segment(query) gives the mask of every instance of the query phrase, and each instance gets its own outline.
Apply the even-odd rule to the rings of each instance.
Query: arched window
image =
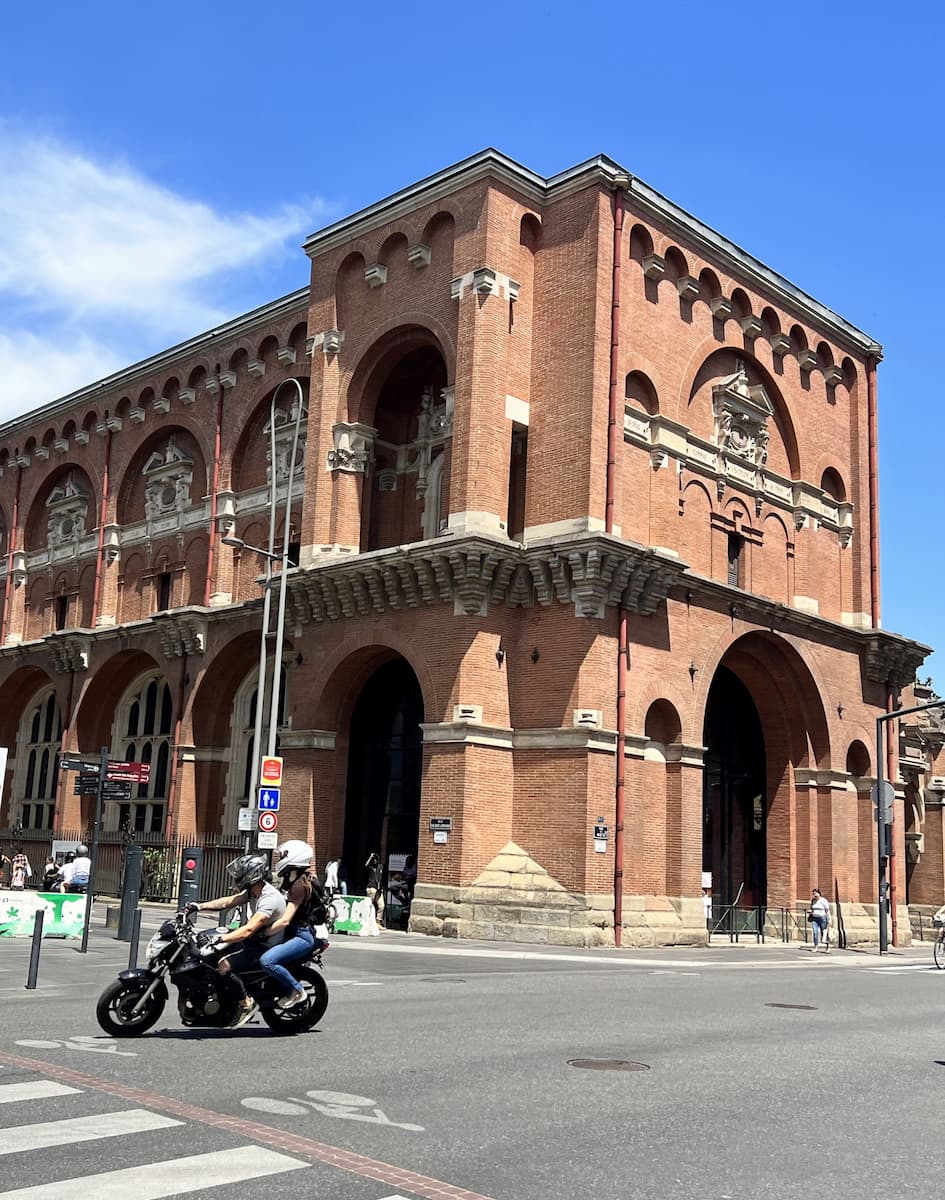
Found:
[[[53,826],[58,778],[58,766],[62,732],[61,716],[54,689],[50,687],[44,690],[29,704],[22,717],[17,737],[16,760],[13,791],[14,801],[11,812],[11,823],[18,821],[24,830],[51,830]]]
[[[120,760],[152,763],[149,782],[134,785],[130,800],[106,801],[103,825],[106,830],[126,830],[137,833],[163,833],[170,780],[168,765],[170,760],[173,706],[169,686],[159,673],[153,672],[139,678],[124,695],[116,711],[112,736],[112,757]]]

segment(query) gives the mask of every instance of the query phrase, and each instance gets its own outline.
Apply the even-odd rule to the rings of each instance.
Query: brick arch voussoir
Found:
[[[805,653],[803,645],[788,635],[760,630],[736,634],[727,632],[720,635],[706,656],[704,669],[700,669],[697,685],[696,711],[704,717],[710,687],[720,665],[730,666],[734,661],[743,664],[748,654],[760,672],[749,689],[761,716],[766,686],[778,687],[783,701],[782,711],[792,718],[791,724],[797,733],[802,732],[807,752],[800,749],[795,738],[792,754],[808,755],[818,767],[828,767],[831,761],[831,731],[822,699],[828,692],[820,673]],[[795,765],[804,765],[798,758],[794,758]]]
[[[403,658],[413,670],[421,690],[426,720],[436,719],[440,712],[436,684],[430,672],[423,664],[423,649],[411,639],[402,638],[391,631],[386,631],[381,642],[371,633],[353,634],[339,644],[323,664],[312,692],[318,697],[313,716],[315,728],[336,732],[347,729],[351,713],[363,687],[376,669],[395,658]]]
[[[21,666],[13,671],[0,685],[0,744],[9,747],[11,754],[15,746],[20,722],[24,713],[38,693],[52,684],[55,688],[62,716],[66,720],[65,706],[67,685],[36,666]]]
[[[452,335],[442,323],[428,313],[418,312],[400,313],[377,326],[372,332],[371,345],[362,353],[356,366],[352,369],[345,386],[346,400],[345,406],[350,420],[361,420],[364,394],[376,371],[388,355],[396,348],[398,331],[402,331],[405,337],[418,329],[426,332],[441,354],[446,364],[448,380],[455,380],[456,351]]]
[[[141,649],[127,649],[116,654],[100,667],[85,681],[76,703],[70,730],[71,748],[86,753],[98,753],[102,747],[110,744],[115,710],[128,686],[139,676],[147,671],[159,670],[168,683],[167,663]]]

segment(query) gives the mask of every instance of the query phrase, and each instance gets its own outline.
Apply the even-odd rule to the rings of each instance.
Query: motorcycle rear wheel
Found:
[[[154,1026],[163,1012],[165,1001],[160,995],[154,994],[138,1015],[133,1015],[132,1010],[147,986],[146,982],[131,984],[118,980],[105,989],[96,1005],[96,1018],[101,1028],[113,1037],[128,1037],[139,1036]]]
[[[328,1006],[329,997],[327,985],[321,973],[313,968],[299,967],[293,971],[307,993],[308,1001],[285,1011],[276,1007],[261,1009],[260,1016],[273,1032],[281,1034],[292,1034],[305,1031],[315,1026],[323,1017]]]

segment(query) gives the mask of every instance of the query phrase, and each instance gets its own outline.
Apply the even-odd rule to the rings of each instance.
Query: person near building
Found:
[[[44,868],[40,886],[43,892],[52,892],[57,889],[61,878],[60,868],[51,854],[47,859]]]
[[[12,861],[0,848],[0,887],[4,886],[7,874],[12,866]]]
[[[813,938],[813,951],[816,952],[821,941],[825,953],[829,951],[829,937],[830,907],[829,902],[819,889],[813,889],[810,910],[810,920]]]
[[[75,894],[85,894],[89,883],[91,871],[91,864],[88,848],[85,844],[79,843],[76,848],[70,865],[67,860],[67,866],[71,866],[67,881],[65,877],[65,867],[63,873],[65,882],[64,891]]]
[[[271,883],[271,875],[267,859],[261,854],[245,854],[230,862],[226,869],[238,890],[233,894],[201,903],[191,903],[186,906],[186,912],[224,912],[246,904],[249,910],[249,919],[238,928],[223,933],[206,949],[210,952],[224,951],[217,964],[220,974],[229,974],[241,995],[240,1012],[232,1027],[240,1028],[254,1016],[258,1007],[248,995],[239,973],[254,968],[264,952],[282,942],[283,932],[272,933],[270,926],[286,912],[285,896]]]
[[[284,940],[264,952],[259,962],[286,990],[276,1003],[278,1008],[289,1009],[306,999],[305,991],[286,965],[307,957],[318,945],[323,951],[328,948],[329,942],[316,937],[314,927],[325,922],[325,892],[317,878],[310,873],[314,852],[311,846],[300,840],[288,840],[277,849],[275,859],[275,873],[286,899],[285,913],[270,924],[271,934],[282,933]]]
[[[68,851],[65,855],[60,871],[60,877],[58,887],[59,893],[65,893],[69,892],[74,869],[75,851]]]
[[[382,883],[383,879],[383,866],[378,852],[372,852],[366,861],[367,876],[366,895],[371,901],[374,908],[378,923],[382,923],[385,905]]]
[[[32,876],[32,868],[27,856],[21,849],[14,854],[11,867],[11,889],[16,890],[24,890],[28,881]]]

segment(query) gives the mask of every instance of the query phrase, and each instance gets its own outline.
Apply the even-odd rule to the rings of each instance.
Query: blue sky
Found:
[[[597,5],[513,4],[251,4],[241,0],[136,5],[50,1],[5,7],[0,114],[0,419],[15,415],[306,283],[308,263],[298,246],[306,233],[489,145],[547,176],[602,151],[881,342],[886,354],[879,371],[883,625],[945,651],[945,556],[940,551],[943,385],[934,356],[941,333],[943,117],[940,89],[945,6],[925,0],[904,7],[865,3],[729,6],[700,3]],[[919,673],[943,677],[938,654]]]

